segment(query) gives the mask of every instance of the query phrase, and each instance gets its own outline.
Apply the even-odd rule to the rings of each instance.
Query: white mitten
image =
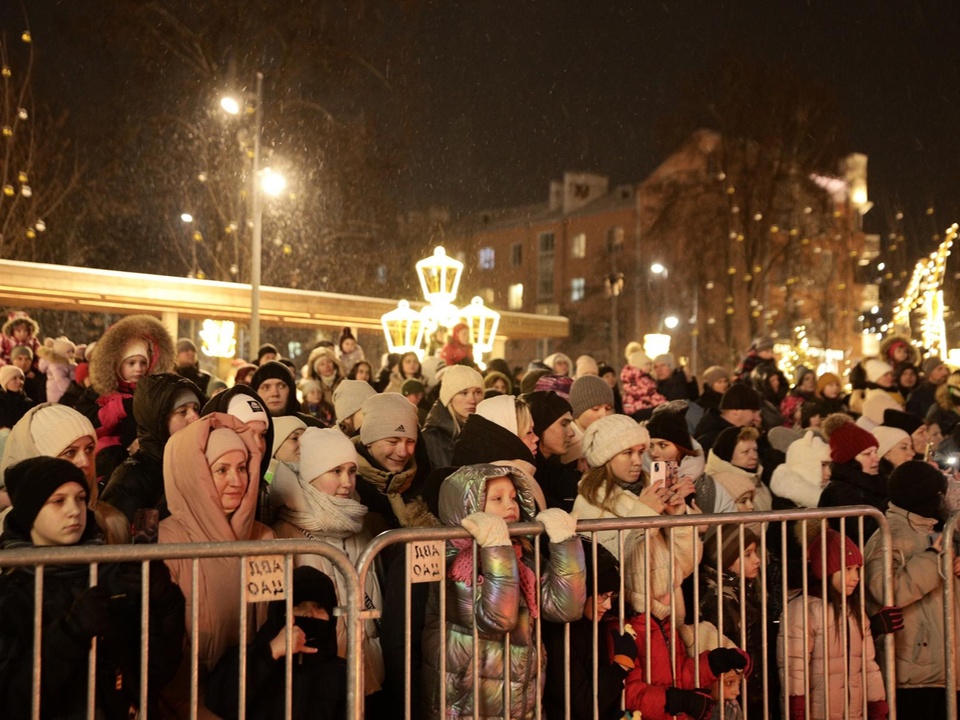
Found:
[[[491,513],[483,512],[475,512],[465,517],[461,522],[461,526],[469,531],[481,547],[509,546],[511,543],[507,523],[500,517]]]
[[[551,543],[559,543],[567,540],[574,536],[576,532],[576,517],[559,508],[550,508],[539,513],[536,517],[536,521],[542,523]]]

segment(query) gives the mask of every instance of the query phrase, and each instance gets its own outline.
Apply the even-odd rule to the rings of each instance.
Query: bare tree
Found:
[[[41,242],[49,224],[56,222],[65,202],[77,187],[80,176],[79,160],[65,134],[67,115],[53,115],[35,98],[32,80],[36,62],[36,52],[25,10],[21,4],[19,15],[22,26],[20,33],[5,31],[0,36],[0,159],[0,257],[49,262],[61,256],[60,246]]]

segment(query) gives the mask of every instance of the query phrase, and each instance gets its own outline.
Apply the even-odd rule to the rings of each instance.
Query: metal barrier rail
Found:
[[[803,509],[763,512],[599,519],[577,522],[577,532],[592,536],[594,568],[596,559],[596,533],[603,531],[617,531],[621,561],[624,556],[624,536],[635,530],[666,530],[669,534],[672,582],[674,549],[673,538],[675,529],[702,526],[739,526],[741,561],[744,553],[743,527],[760,523],[781,522],[782,549],[786,551],[787,522],[820,522],[821,538],[826,539],[826,520],[839,519],[843,536],[847,520],[860,522],[860,550],[863,554],[862,519],[868,517],[876,521],[883,538],[884,588],[884,605],[892,605],[891,558],[891,540],[885,515],[875,508],[866,505],[840,508]],[[382,533],[372,540],[356,563],[361,588],[375,561],[385,549],[398,544],[406,544],[408,568],[411,543],[422,541],[472,539],[467,531],[459,527],[405,528]],[[412,717],[410,679],[412,675],[410,622],[411,580],[406,576],[404,595],[406,605],[404,651],[404,718]],[[893,636],[884,637],[884,675],[891,720],[896,719]],[[537,578],[540,577],[540,537],[544,530],[539,523],[516,523],[509,526],[510,536],[533,536]],[[439,584],[440,664],[441,679],[445,671],[445,639],[444,635],[446,596],[445,573]],[[635,608],[650,615],[650,568],[649,545],[644,541],[645,592],[646,608]],[[624,575],[622,565],[619,611],[620,631],[624,628]],[[809,696],[809,657],[805,648],[804,659],[805,695]],[[767,674],[770,670],[765,653],[761,664],[764,672],[764,696],[767,701]],[[764,596],[763,611],[763,647],[767,646],[767,626],[766,600]],[[594,615],[593,659],[597,659],[598,621]],[[722,571],[720,585],[719,633],[723,635],[722,590]],[[824,662],[824,697],[829,698],[829,673]],[[694,594],[697,603],[699,563],[694,563]],[[699,619],[695,621],[694,653],[699,652]],[[763,558],[767,551],[766,532],[760,534],[760,553]],[[866,717],[866,667],[864,669],[862,712]],[[805,537],[801,544],[803,566],[808,562],[807,542]],[[474,700],[477,692],[477,658],[474,652]],[[569,624],[565,640],[566,665],[569,665]],[[648,623],[645,641],[648,658],[650,653],[650,627]],[[824,585],[823,623],[827,626],[826,589]],[[761,568],[761,586],[766,588],[766,563]],[[676,615],[676,598],[672,592],[670,617]],[[821,540],[823,568],[826,568],[826,543]],[[477,547],[474,542],[474,584],[477,570]],[[587,588],[587,596],[597,597],[595,579],[594,586]],[[542,647],[539,621],[537,626],[536,647]],[[538,685],[542,687],[541,662],[536,669]],[[509,675],[504,680],[507,689],[504,702],[509,704]],[[593,716],[598,718],[597,697],[593,696]],[[675,642],[676,624],[671,622],[671,644]],[[741,619],[741,646],[745,639],[746,629]],[[803,576],[803,596],[807,597],[806,575]],[[569,666],[564,673],[569,694]],[[849,703],[845,700],[844,716],[849,717]],[[565,703],[568,719],[570,715],[569,695]],[[479,716],[478,703],[474,702],[474,718]],[[536,719],[541,718],[541,704],[536,707]],[[510,637],[507,633],[505,654],[509,652]],[[441,716],[446,698],[441,691]],[[477,640],[476,620],[474,621],[474,648]],[[594,661],[594,688],[597,682],[597,669]],[[744,586],[741,582],[741,610],[743,605]],[[784,574],[783,591],[786,596],[787,579]],[[765,701],[764,720],[768,718],[768,707]],[[672,654],[674,677],[676,673],[676,661]],[[810,707],[808,703],[805,716],[810,717]],[[860,612],[864,613],[862,592]],[[846,616],[846,600],[844,596],[843,611]],[[723,529],[717,528],[721,542]],[[784,597],[784,619],[786,615],[786,597]],[[697,685],[701,680],[697,669]]]
[[[196,603],[198,561],[207,558],[241,558],[283,554],[286,585],[289,589],[294,554],[319,555],[333,562],[347,588],[340,610],[347,622],[347,717],[357,720],[363,717],[364,702],[362,676],[362,622],[372,614],[364,610],[363,593],[367,577],[379,555],[388,547],[404,543],[408,568],[413,541],[471,539],[469,532],[459,527],[399,529],[384,533],[373,539],[353,568],[345,554],[328,544],[305,539],[219,543],[100,546],[11,550],[0,553],[0,567],[39,566],[34,587],[35,596],[32,718],[39,719],[41,648],[43,573],[44,565],[91,564],[91,585],[95,583],[99,563],[142,562],[142,598],[149,595],[149,560],[191,559],[194,578],[193,617],[191,639],[191,718],[196,718],[198,710],[197,624]],[[699,526],[727,526],[727,532],[740,532],[739,553],[743,559],[743,526],[761,523],[782,522],[781,538],[786,545],[786,521],[820,522],[822,535],[825,521],[836,518],[861,522],[865,516],[877,520],[883,539],[884,567],[884,605],[892,604],[891,541],[885,516],[874,508],[859,506],[846,508],[789,510],[761,513],[625,518],[579,521],[578,532],[592,536],[590,551],[596,561],[596,532],[616,531],[621,559],[624,555],[624,540],[633,531],[663,530],[668,534],[671,560],[674,556],[674,534],[678,529]],[[140,717],[146,719],[149,610],[144,602],[141,613]],[[411,717],[410,696],[410,615],[411,579],[405,576],[406,619],[404,647],[406,676],[404,717]],[[885,636],[885,679],[892,720],[896,718],[893,636]],[[541,577],[539,552],[543,527],[537,523],[511,524],[510,535],[532,537],[537,578]],[[291,714],[291,661],[292,593],[287,592],[286,716]],[[443,673],[446,563],[443,557],[440,587],[441,669]],[[650,608],[650,545],[644,541],[644,595],[648,617]],[[240,671],[245,673],[246,603],[241,601]],[[87,716],[92,720],[96,709],[93,669],[88,680]],[[621,572],[619,616],[621,632],[624,626],[624,580]],[[597,658],[598,620],[593,620],[593,657]],[[244,718],[244,682],[240,682],[239,713]],[[694,564],[694,592],[697,605],[699,565]],[[90,668],[96,665],[96,640],[90,650]],[[541,623],[536,623],[536,647],[541,647]],[[722,634],[722,576],[721,572],[719,629]],[[535,681],[542,687],[542,667],[538,661]],[[761,554],[767,551],[766,533],[760,534]],[[953,620],[947,619],[947,636],[955,636]],[[477,547],[474,542],[474,584],[476,588]],[[567,624],[565,646],[569,665],[569,628]],[[952,561],[952,543],[948,543],[944,556]],[[766,648],[766,606],[764,602],[763,635]],[[766,586],[766,565],[761,566],[761,582]],[[671,598],[671,618],[676,614],[676,597]],[[587,596],[596,596],[596,584],[587,588]],[[807,562],[806,540],[802,544],[802,561]],[[650,637],[648,624],[645,642],[649,657]],[[473,675],[478,676],[477,657],[474,653]],[[597,696],[593,697],[593,716],[597,717]],[[953,525],[949,527],[944,541],[952,539]],[[536,704],[536,718],[542,717],[541,703]],[[952,675],[948,675],[948,690],[955,683]],[[672,623],[671,642],[675,640],[676,625]],[[569,694],[569,667],[566,668],[566,686]],[[699,638],[695,632],[694,651],[698,651]],[[948,668],[955,661],[947,650]],[[745,632],[741,616],[741,644]],[[509,632],[504,640],[509,653]],[[509,704],[509,669],[506,698]],[[474,621],[474,641],[479,637]],[[743,605],[743,587],[741,583],[741,609]],[[763,668],[769,670],[764,655]],[[594,661],[594,687],[597,671]],[[480,710],[474,703],[475,716]]]
[[[953,571],[954,561],[957,556],[955,542],[957,525],[960,520],[960,511],[949,518],[944,529],[942,558],[940,572],[944,582],[943,596],[944,604],[944,665],[947,718],[957,718],[957,696],[956,659],[954,653],[957,646],[957,634],[955,606],[956,581]]]
[[[141,598],[148,598],[150,589],[149,564],[150,560],[191,559],[193,577],[192,616],[190,639],[190,718],[195,720],[198,713],[198,638],[197,594],[198,560],[210,558],[239,558],[242,564],[246,558],[283,554],[286,603],[285,709],[287,718],[291,716],[292,696],[292,661],[291,644],[293,620],[291,583],[293,555],[318,555],[330,560],[339,572],[346,589],[342,614],[347,620],[347,716],[358,720],[363,714],[361,624],[368,613],[363,611],[363,592],[349,558],[340,550],[328,544],[305,539],[206,543],[135,545],[92,545],[65,547],[38,547],[0,552],[0,568],[21,567],[36,567],[32,688],[31,720],[40,720],[40,704],[43,574],[44,566],[90,564],[90,585],[96,585],[98,565],[106,563],[141,562]],[[140,720],[147,720],[148,701],[149,609],[147,602],[141,602]],[[247,605],[241,577],[237,577],[240,601],[240,646],[239,719],[245,718],[246,630]],[[96,704],[96,668],[97,642],[95,637],[91,644],[87,690],[87,719],[94,720]]]

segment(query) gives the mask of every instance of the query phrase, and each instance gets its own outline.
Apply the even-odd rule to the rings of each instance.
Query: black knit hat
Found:
[[[727,391],[722,396],[720,404],[720,410],[739,410],[743,409],[756,411],[761,409],[761,399],[757,392],[752,388],[741,383],[735,383],[729,387]]]
[[[717,436],[711,448],[714,455],[728,462],[732,462],[732,457],[742,428],[738,427],[731,427],[725,429]]]
[[[331,617],[337,604],[337,598],[334,584],[330,577],[314,567],[308,566],[302,566],[295,569],[293,573],[293,604],[297,605],[306,601],[316,602],[319,606],[327,610]]]
[[[257,365],[265,354],[272,353],[278,356],[280,355],[279,351],[275,345],[269,343],[265,343],[258,348],[257,359]]]
[[[4,474],[4,480],[13,506],[8,518],[24,533],[29,533],[37,516],[50,496],[62,485],[69,482],[76,482],[89,494],[89,486],[83,471],[65,459],[46,456],[39,456],[24,460],[7,468]]]
[[[904,431],[909,435],[913,435],[913,433],[923,425],[923,421],[919,418],[911,413],[906,412],[893,409],[886,409],[883,415],[883,426],[898,428]]]
[[[597,543],[597,565],[596,570],[597,596],[612,592],[619,592],[620,586],[620,566],[615,556],[602,544]],[[586,575],[586,589],[588,597],[593,594],[594,570],[592,559],[592,542],[586,538],[582,538]]]
[[[287,405],[284,414],[294,414],[299,408],[296,398],[296,386],[293,374],[288,366],[281,362],[273,360],[261,364],[251,377],[250,385],[256,393],[260,387],[267,379],[279,379],[287,385],[289,390]]]
[[[658,409],[647,423],[646,427],[651,439],[657,438],[667,440],[679,447],[691,452],[693,451],[693,441],[688,429],[685,417],[686,405],[682,405],[682,410],[671,410]]]
[[[573,413],[570,403],[552,391],[534,391],[521,397],[529,404],[532,418],[534,422],[534,430],[537,436],[542,438],[545,431],[566,413]]]
[[[890,502],[907,511],[930,519],[943,519],[944,497],[947,487],[946,479],[940,470],[923,461],[909,461],[895,468],[888,481],[888,494]]]

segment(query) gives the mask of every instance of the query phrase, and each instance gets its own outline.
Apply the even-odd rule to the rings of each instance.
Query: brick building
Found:
[[[449,227],[445,243],[449,252],[465,262],[461,296],[480,295],[492,308],[562,315],[570,320],[570,337],[561,342],[521,341],[506,344],[507,360],[520,362],[561,350],[573,356],[585,353],[619,366],[625,344],[650,332],[670,332],[673,351],[699,368],[715,363],[732,363],[758,335],[773,335],[791,343],[799,327],[812,342],[851,354],[859,353],[858,314],[871,295],[858,280],[858,269],[868,257],[860,222],[868,207],[865,194],[866,158],[852,155],[834,177],[795,172],[764,175],[761,168],[744,163],[714,132],[697,132],[641,183],[611,187],[606,176],[572,171],[550,184],[546,203],[479,213],[461,219]],[[671,332],[663,324],[672,315],[680,322]],[[650,270],[655,263],[664,268],[659,274]]]

